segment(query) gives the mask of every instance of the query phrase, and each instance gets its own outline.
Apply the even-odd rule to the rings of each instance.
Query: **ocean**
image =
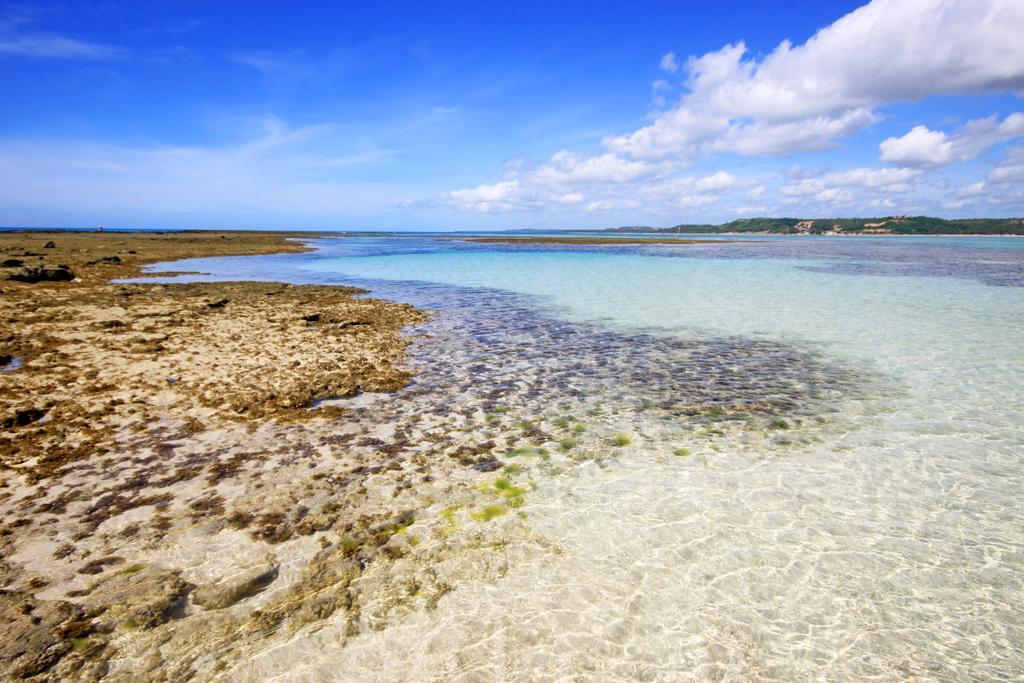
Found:
[[[601,680],[1019,679],[1024,673],[1024,238],[743,236],[706,244],[582,246],[478,243],[432,236],[361,236],[315,239],[312,253],[190,260],[152,266],[148,271],[198,271],[175,279],[249,279],[354,285],[433,312],[430,322],[409,330],[412,384],[396,393],[334,400],[371,422],[376,412],[414,416],[444,405],[462,418],[452,424],[469,444],[488,439],[509,446],[498,455],[528,490],[494,517],[467,518],[433,561],[452,588],[432,609],[413,610],[338,645],[337,627],[311,631],[254,657],[232,673],[236,678],[534,680],[589,678]],[[546,447],[523,424],[556,424]]]

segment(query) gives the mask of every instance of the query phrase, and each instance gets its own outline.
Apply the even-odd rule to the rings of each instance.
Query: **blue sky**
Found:
[[[1009,216],[1024,214],[1024,40],[1024,4],[1017,0],[876,0],[868,5],[854,2],[608,3],[525,3],[468,10],[464,4],[398,3],[5,3],[0,10],[0,225],[385,229],[554,228],[726,221],[748,215],[845,216],[912,214]]]

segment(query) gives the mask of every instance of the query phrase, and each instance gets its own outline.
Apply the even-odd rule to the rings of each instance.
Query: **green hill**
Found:
[[[683,233],[713,234],[718,233],[828,234],[879,234],[960,235],[976,234],[985,235],[1024,235],[1024,218],[997,219],[982,218],[972,219],[947,219],[925,216],[890,216],[871,218],[833,218],[819,219],[758,217],[739,219],[723,224],[685,224],[664,228],[629,226],[607,229],[606,232]]]

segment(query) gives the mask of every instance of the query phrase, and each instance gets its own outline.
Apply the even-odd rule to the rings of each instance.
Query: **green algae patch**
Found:
[[[560,448],[565,451],[571,450],[576,444],[575,440],[571,438],[564,438],[559,443]]]
[[[449,524],[455,526],[455,514],[464,506],[460,505],[446,507],[440,514],[441,518]]]
[[[513,449],[506,454],[510,457],[523,457],[538,456],[537,449],[530,447],[521,447]]]
[[[499,478],[493,482],[492,487],[505,498],[520,498],[527,493],[527,490],[521,487],[515,485],[506,478]]]
[[[559,417],[552,420],[552,424],[558,427],[566,428],[570,425],[571,419],[568,417],[562,416],[564,417]]]
[[[523,466],[515,464],[511,464],[505,466],[502,471],[506,476],[515,476],[519,474],[523,471]]]
[[[508,510],[507,506],[494,504],[495,505],[488,505],[478,511],[472,512],[470,514],[471,518],[478,521],[486,522],[503,515],[507,513]]]
[[[440,517],[444,524],[441,528],[433,530],[436,537],[443,537],[451,536],[458,528],[458,524],[455,517],[457,512],[465,506],[462,505],[449,506],[440,512]]]
[[[129,575],[137,573],[141,571],[145,568],[145,565],[137,563],[128,566],[120,573]]]
[[[782,419],[775,419],[768,423],[768,428],[774,430],[787,430],[791,428],[788,422]]]
[[[673,455],[680,457],[688,457],[692,455],[692,451],[688,448],[677,448],[673,451]]]
[[[581,424],[577,424],[573,426],[572,431],[573,433],[578,435],[582,434],[586,431],[586,427]]]
[[[484,420],[485,423],[491,425],[496,424],[501,422],[501,417],[498,415],[493,413],[489,413],[485,415]]]
[[[510,509],[515,509],[520,507],[524,504],[525,500],[522,495],[506,498],[505,505]]]
[[[543,448],[525,447],[520,447],[508,451],[506,455],[509,457],[534,457],[547,458],[549,454],[547,450]]]
[[[628,435],[624,434],[619,434],[614,437],[612,441],[615,446],[619,447],[623,447],[627,446],[631,444],[632,440]]]

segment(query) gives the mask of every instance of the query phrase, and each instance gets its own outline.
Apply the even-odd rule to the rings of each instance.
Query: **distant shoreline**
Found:
[[[836,232],[789,232],[781,230],[728,230],[716,231],[667,228],[625,230],[621,228],[569,229],[540,229],[539,228],[449,231],[413,230],[362,230],[344,229],[332,230],[243,228],[229,229],[207,228],[106,228],[101,232],[94,228],[74,227],[34,227],[0,226],[0,233],[25,232],[36,234],[56,234],[79,233],[122,235],[196,234],[271,235],[308,239],[350,236],[466,238],[478,237],[475,241],[503,241],[507,236],[528,239],[557,239],[561,236],[591,236],[597,239],[614,239],[638,236],[654,238],[671,242],[678,240],[713,240],[718,237],[769,236],[808,237],[1024,237],[1024,223],[1019,232],[878,232],[859,230]]]

